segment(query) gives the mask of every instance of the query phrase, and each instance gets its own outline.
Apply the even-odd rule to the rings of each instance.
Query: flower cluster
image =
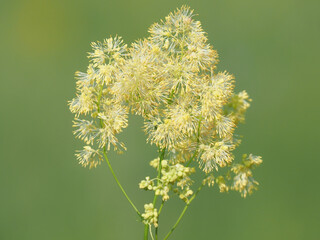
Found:
[[[192,19],[193,13],[189,8],[183,7],[168,16],[162,21],[151,26],[149,38],[137,41],[128,48],[120,37],[109,38],[101,42],[92,43],[93,52],[89,53],[90,63],[86,73],[76,72],[78,94],[70,103],[70,109],[76,116],[74,121],[75,135],[87,144],[77,155],[80,163],[85,166],[94,167],[98,164],[101,158],[101,149],[106,148],[107,152],[113,146],[116,150],[125,149],[124,144],[118,141],[116,135],[128,126],[128,111],[144,117],[144,128],[149,142],[167,150],[168,160],[163,161],[162,164],[169,162],[181,164],[171,166],[169,170],[191,160],[198,160],[200,168],[207,173],[229,166],[233,161],[234,157],[232,153],[239,141],[233,135],[234,130],[238,123],[244,121],[244,116],[251,100],[246,92],[234,93],[234,77],[226,72],[215,72],[218,61],[218,54],[207,41],[207,37],[201,26],[200,22]],[[169,190],[167,184],[152,187],[149,183],[148,187],[153,189],[165,199]],[[238,190],[240,186],[236,185],[232,188]],[[170,174],[163,169],[163,174]]]
[[[192,182],[189,176],[196,171],[194,168],[190,168],[178,163],[176,164],[172,164],[167,160],[161,160],[161,168],[160,170],[161,174],[161,178],[151,179],[147,177],[139,183],[139,187],[146,190],[150,190],[155,192],[155,195],[161,195],[163,201],[167,201],[169,198],[169,192],[172,188],[175,193],[179,195],[182,200],[187,201],[189,196],[193,194],[193,191],[189,188]],[[159,170],[160,158],[158,158],[150,162],[151,166]]]
[[[252,174],[252,169],[262,163],[262,160],[260,156],[255,156],[251,154],[250,155],[244,154],[243,157],[242,163],[236,164],[231,168],[231,170],[234,174],[233,181],[231,188],[232,189],[240,192],[243,197],[245,197],[248,193],[250,194],[255,190],[257,189],[258,182],[253,179]]]
[[[156,228],[158,225],[158,212],[156,208],[155,210],[153,203],[149,203],[151,204],[145,204],[144,207],[145,211],[142,215],[143,219],[143,223],[146,224],[150,225],[153,224]]]
[[[234,93],[234,76],[225,71],[221,72],[217,71],[218,55],[208,41],[199,21],[193,19],[193,11],[184,6],[150,27],[148,37],[133,43],[128,47],[119,36],[111,37],[101,42],[91,43],[92,49],[89,55],[90,62],[86,72],[76,72],[77,95],[69,103],[70,110],[74,115],[75,136],[87,144],[76,155],[82,166],[96,167],[112,148],[117,151],[126,150],[124,143],[120,142],[116,136],[128,126],[128,113],[132,113],[141,116],[144,121],[144,130],[147,136],[147,142],[156,145],[159,149],[159,157],[149,163],[159,172],[156,178],[147,177],[139,183],[139,188],[155,192],[154,202],[145,205],[145,211],[142,215],[131,202],[145,224],[158,226],[158,212],[155,206],[157,196],[161,196],[164,203],[170,198],[170,191],[175,193],[189,205],[199,191],[193,192],[190,187],[193,183],[192,176],[196,168],[188,166],[196,163],[205,174],[200,189],[205,185],[212,186],[216,183],[221,193],[231,190],[239,191],[244,198],[259,185],[252,177],[252,169],[262,163],[261,157],[245,154],[241,163],[234,163],[233,151],[240,143],[234,132],[239,123],[243,123],[251,101],[246,91]],[[116,178],[122,191],[124,191]]]

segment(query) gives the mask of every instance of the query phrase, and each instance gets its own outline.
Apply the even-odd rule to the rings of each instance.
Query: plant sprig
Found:
[[[183,6],[167,16],[164,20],[152,25],[149,30],[150,35],[146,38],[133,43],[128,47],[119,36],[111,37],[101,42],[95,42],[91,44],[93,51],[89,53],[90,62],[86,72],[76,72],[77,96],[69,102],[71,112],[75,114],[74,124],[76,137],[84,141],[86,145],[75,155],[83,166],[95,167],[105,160],[115,180],[122,192],[145,226],[144,239],[159,239],[159,218],[166,201],[177,195],[186,205],[174,225],[163,240],[168,239],[181,220],[189,206],[203,187],[218,185],[220,192],[235,190],[245,197],[256,189],[258,184],[253,178],[252,169],[262,163],[261,157],[244,154],[241,162],[235,164],[233,150],[241,144],[234,132],[239,123],[244,122],[246,111],[250,105],[251,100],[245,90],[239,93],[234,92],[234,77],[228,73],[215,71],[218,60],[218,54],[209,43],[199,21],[193,20],[194,14],[190,8]],[[117,135],[128,126],[128,116],[130,112],[141,116],[144,121],[144,130],[147,136],[147,142],[156,145],[159,149],[159,157],[149,163],[157,172],[154,178],[147,177],[139,183],[139,187],[154,194],[153,201],[144,204],[144,212],[140,211],[129,197],[117,177],[107,156],[112,147],[118,153],[126,150],[125,144],[118,140]],[[193,178],[196,167],[189,167],[193,163],[198,163],[199,169],[206,173],[200,182]],[[201,186],[194,192],[192,188],[195,181]],[[226,169],[225,174],[218,174],[218,169]],[[159,196],[162,200],[160,205],[156,202]]]

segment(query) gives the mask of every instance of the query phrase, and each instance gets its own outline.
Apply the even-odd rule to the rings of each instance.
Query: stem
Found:
[[[165,147],[160,154],[159,166],[158,167],[157,184],[158,185],[160,184],[161,172],[162,167],[161,163],[164,157],[165,153],[165,149],[166,151]],[[144,240],[148,240],[148,226],[146,223],[144,233]],[[156,201],[158,196],[155,193],[153,201],[153,205],[155,208]],[[156,238],[157,240],[157,235]]]
[[[165,149],[163,149],[160,155],[160,157],[158,169],[157,182],[157,187],[160,183],[160,181],[161,175],[162,165],[161,163],[164,157],[165,153]],[[153,201],[153,204],[155,208],[155,206],[158,195],[155,194]]]
[[[161,212],[164,204],[166,202],[164,201],[163,200],[159,209],[159,214],[158,212],[159,216]]]
[[[133,208],[139,216],[141,218],[142,218],[141,214],[137,208],[128,196],[119,181],[115,174],[115,173],[111,165],[106,153],[106,149],[104,146],[103,150],[103,154],[105,159],[112,174],[115,180],[120,188],[122,192]],[[102,91],[103,91],[104,84],[102,84],[99,92],[97,104],[97,112],[100,113],[100,103],[102,95]],[[100,121],[100,127],[103,128],[103,122],[101,118]]]
[[[102,84],[99,92],[97,104],[97,112],[100,113],[100,103],[102,95],[104,85]],[[103,127],[103,123],[102,119],[100,119],[100,123],[101,129]]]
[[[187,163],[186,166],[188,167],[194,159],[198,154],[200,139],[200,134],[202,117],[201,115],[199,121],[198,126],[197,141],[197,146],[195,151],[193,155]]]
[[[152,240],[154,240],[152,232],[151,225],[149,225],[149,229],[150,235]]]
[[[114,172],[114,171],[107,156],[105,148],[104,147],[103,154],[110,170],[115,180],[120,188],[122,192],[133,208],[139,216],[141,218],[142,218],[141,214],[137,208],[131,200],[126,193],[124,189],[120,183]]]
[[[168,238],[172,233],[178,225],[185,213],[191,203],[195,198],[200,191],[204,185],[202,183],[196,192],[190,199],[184,208],[178,219],[174,225],[164,239],[165,240],[169,239]]]
[[[159,209],[158,216],[158,225],[159,223],[160,213],[161,213],[164,203],[164,201],[162,201],[162,202]],[[156,227],[155,230],[155,236],[156,240],[158,240],[158,227]]]
[[[198,150],[197,148],[193,155],[187,163],[186,166],[188,167],[194,159],[198,154]]]
[[[144,240],[148,240],[148,231],[149,225],[147,224],[145,224],[144,236]]]

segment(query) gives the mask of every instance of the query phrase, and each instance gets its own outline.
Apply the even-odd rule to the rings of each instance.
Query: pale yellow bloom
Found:
[[[121,37],[112,37],[91,44],[92,50],[89,54],[90,61],[86,72],[76,72],[76,97],[69,102],[71,112],[75,114],[74,124],[76,137],[91,145],[76,154],[82,166],[96,167],[99,163],[100,151],[126,149],[124,144],[116,136],[128,127],[128,113],[139,115],[143,118],[147,141],[166,153],[166,157],[159,167],[160,157],[150,162],[151,166],[161,170],[160,178],[151,179],[148,177],[140,182],[139,187],[146,190],[153,191],[166,202],[170,197],[170,191],[174,190],[185,202],[193,193],[190,187],[192,183],[191,176],[195,169],[187,166],[198,160],[200,169],[207,174],[204,182],[212,187],[215,181],[222,192],[232,189],[240,192],[244,197],[256,188],[257,183],[252,177],[252,168],[260,164],[262,158],[249,155],[238,165],[234,163],[233,151],[241,142],[234,134],[239,123],[245,121],[245,112],[249,108],[251,100],[245,90],[239,93],[234,93],[235,81],[234,76],[225,71],[217,72],[218,55],[209,42],[200,22],[194,19],[193,11],[184,6],[150,27],[148,37],[135,42],[128,46],[124,43]],[[153,206],[148,205],[145,214],[148,224],[157,224]],[[217,170],[229,169],[224,177],[222,173],[217,177]],[[234,183],[227,183],[232,179]],[[233,179],[229,174],[234,174]]]
[[[145,212],[142,214],[143,220],[144,218],[143,223],[146,224],[153,224],[156,228],[158,225],[158,214],[157,209],[155,209],[153,204],[151,203],[149,204],[145,204],[144,206]]]

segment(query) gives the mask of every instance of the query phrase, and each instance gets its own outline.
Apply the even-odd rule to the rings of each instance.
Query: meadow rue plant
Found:
[[[204,186],[212,187],[217,186],[220,192],[237,191],[244,197],[256,190],[258,182],[254,180],[252,170],[262,163],[261,157],[244,154],[241,161],[235,163],[233,150],[240,145],[240,140],[233,133],[238,124],[244,122],[246,111],[250,105],[251,100],[245,90],[239,93],[234,93],[234,77],[228,73],[217,71],[218,55],[209,43],[199,21],[193,20],[194,12],[184,5],[159,22],[154,24],[149,28],[150,37],[134,42],[128,47],[119,36],[106,39],[102,42],[91,43],[92,49],[89,55],[90,62],[86,72],[76,72],[77,95],[69,104],[71,112],[75,114],[74,124],[76,137],[84,141],[86,146],[76,153],[79,163],[90,168],[95,167],[105,160],[121,190],[145,226],[144,239],[159,239],[159,217],[166,202],[176,195],[184,202],[185,206],[177,221],[163,239],[167,240],[178,224],[191,203]],[[158,147],[159,157],[149,162],[156,172],[154,177],[147,176],[138,184],[140,188],[154,193],[154,199],[146,202],[142,214],[126,193],[115,174],[107,155],[112,148],[119,152],[126,150],[125,144],[118,140],[117,135],[128,126],[128,113],[139,115],[144,119],[144,130],[147,136],[147,142]],[[196,168],[204,172],[201,180],[193,178]]]

